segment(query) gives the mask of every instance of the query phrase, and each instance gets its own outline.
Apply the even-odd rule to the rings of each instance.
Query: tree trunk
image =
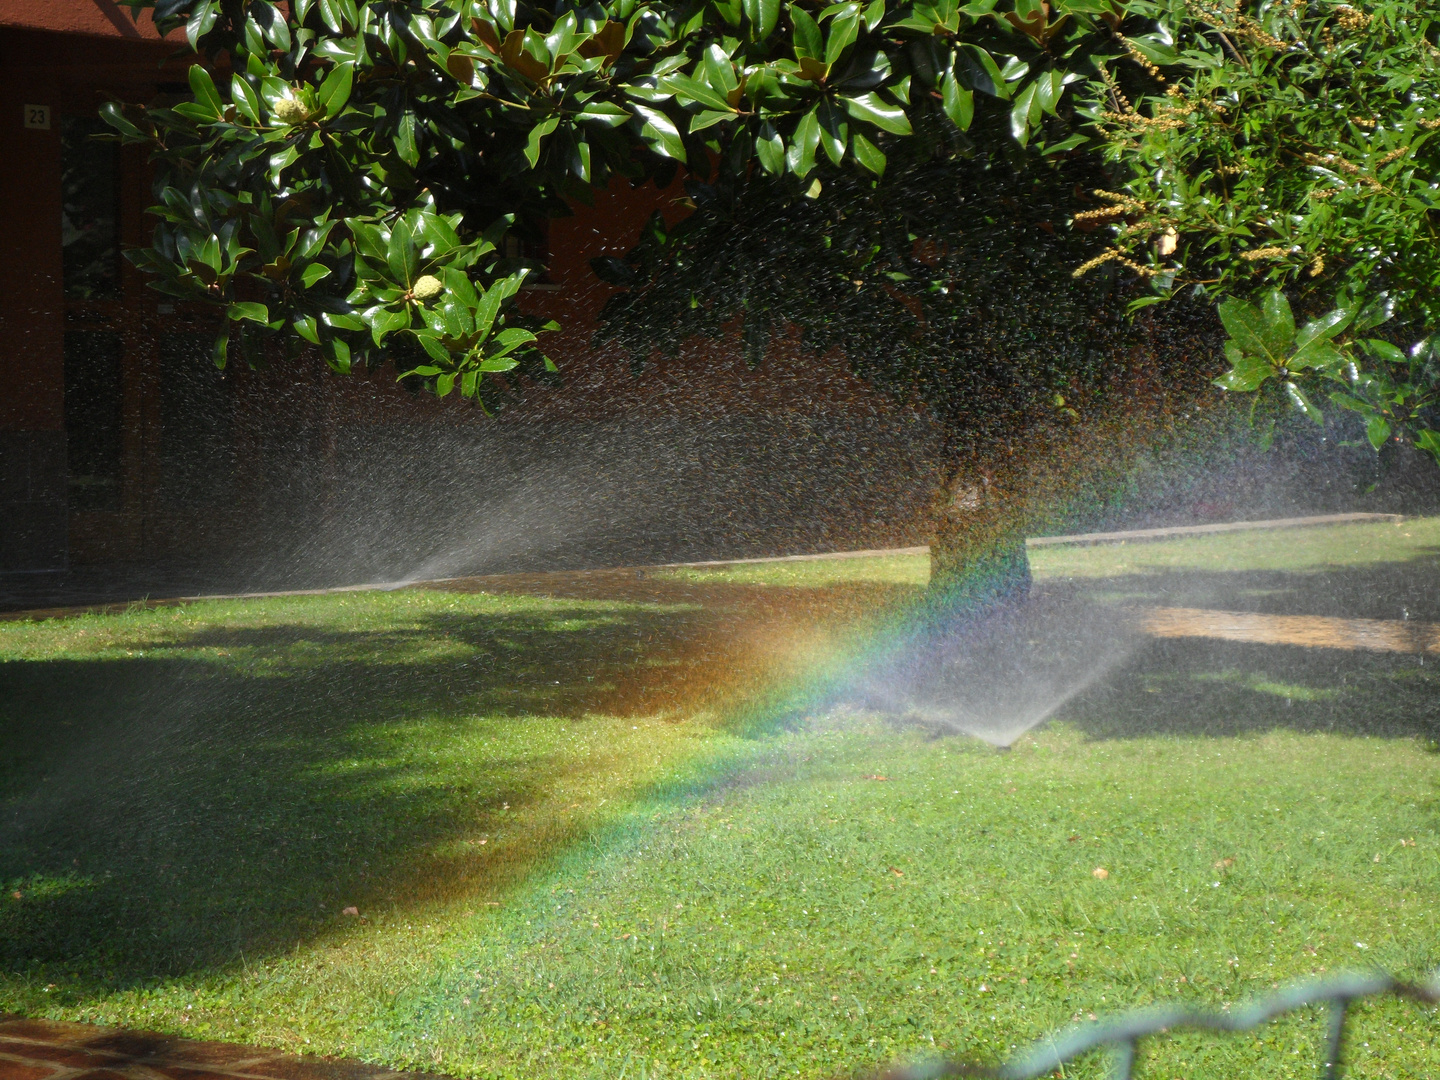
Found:
[[[936,533],[931,545],[931,586],[949,604],[984,605],[1027,598],[1032,583],[1025,543],[1026,512],[1020,470],[1001,464],[981,464],[973,460],[959,462],[942,492],[936,516]]]

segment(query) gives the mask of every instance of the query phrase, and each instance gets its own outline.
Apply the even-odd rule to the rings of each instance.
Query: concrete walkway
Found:
[[[44,1020],[0,1019],[0,1080],[420,1080],[432,1074],[403,1074],[345,1059],[303,1058],[251,1046],[187,1040],[159,1034]]]

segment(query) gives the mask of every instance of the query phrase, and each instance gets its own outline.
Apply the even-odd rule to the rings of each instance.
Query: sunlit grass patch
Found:
[[[1261,529],[1159,540],[1130,540],[1087,545],[1040,546],[1029,549],[1030,566],[1037,580],[1114,577],[1191,571],[1214,572],[1259,571],[1315,572],[1330,567],[1361,566],[1408,561],[1440,555],[1440,518],[1413,518],[1397,523],[1363,523],[1281,529]],[[809,587],[851,582],[871,582],[904,585],[925,585],[929,579],[929,554],[895,554],[889,555],[741,563],[667,569],[656,575],[673,580]],[[1251,589],[1251,595],[1265,595],[1276,590]]]
[[[1263,672],[1252,672],[1232,670],[1225,670],[1216,672],[1206,672],[1190,676],[1197,682],[1221,682],[1243,687],[1255,693],[1265,694],[1291,701],[1312,702],[1334,701],[1341,696],[1341,691],[1332,687],[1318,687],[1270,678]]]
[[[1398,523],[1369,523],[1244,531],[1160,540],[1139,540],[1080,546],[1051,546],[1031,548],[1030,559],[1037,578],[1096,578],[1181,571],[1223,572],[1252,571],[1316,572],[1331,567],[1356,567],[1408,561],[1440,554],[1440,518],[1411,518]]]
[[[739,563],[694,567],[677,567],[655,572],[662,579],[693,582],[803,587],[817,587],[858,582],[900,585],[924,585],[929,581],[929,554],[896,554]]]
[[[1435,962],[1435,897],[1440,884],[1433,759],[1413,743],[1280,733],[1248,738],[1088,742],[1063,726],[1022,742],[1007,756],[963,739],[935,739],[864,725],[789,733],[757,744],[713,743],[674,777],[682,786],[633,804],[557,866],[491,906],[461,898],[364,912],[368,923],[342,922],[322,943],[226,971],[198,971],[154,986],[93,995],[62,1012],[480,1076],[677,1076],[832,1076],[864,1065],[937,1051],[992,1058],[1078,1018],[1162,999],[1223,1007],[1294,977],[1375,964],[1416,976]],[[1320,1019],[1300,1016],[1248,1037],[1185,1036],[1155,1045],[1152,1067],[1174,1076],[1313,1075]],[[1356,1024],[1357,1076],[1430,1075],[1440,1063],[1428,1040],[1396,1030],[1425,1031],[1433,1018],[1409,1005],[1366,1006]]]
[[[1293,977],[1374,963],[1418,975],[1436,961],[1434,896],[1440,883],[1433,760],[1414,744],[1278,733],[1256,738],[1086,743],[1064,727],[1028,740],[1003,757],[966,740],[927,741],[886,728],[792,735],[772,745],[754,763],[762,782],[719,788],[705,798],[651,811],[617,834],[610,847],[576,861],[497,919],[503,930],[456,946],[454,960],[410,1018],[413,1061],[500,1075],[618,1073],[642,1063],[666,1076],[835,1075],[867,1063],[935,1051],[994,1057],[1091,1012],[1178,998],[1219,1008]],[[1158,1051],[1157,1068],[1185,1076],[1312,1075],[1318,1025],[1302,1018],[1242,1039],[1185,1037]],[[1440,1064],[1427,1042],[1382,1029],[1430,1022],[1422,1010],[1387,1004],[1368,1012],[1355,1045],[1375,1034],[1370,1064],[1422,1076]]]

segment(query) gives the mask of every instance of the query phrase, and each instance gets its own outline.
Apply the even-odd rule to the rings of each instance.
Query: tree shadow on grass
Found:
[[[12,990],[57,983],[54,1001],[275,955],[333,929],[348,904],[369,915],[456,896],[496,897],[585,832],[585,819],[555,794],[592,784],[623,788],[625,766],[607,744],[610,733],[629,737],[633,712],[605,710],[637,696],[626,688],[655,678],[653,642],[703,637],[703,619],[695,611],[632,607],[609,610],[559,603],[540,611],[428,613],[401,626],[356,631],[304,625],[208,628],[150,641],[123,659],[13,661],[0,666],[0,969],[12,973]]]
[[[1190,639],[1152,641],[1104,680],[1073,698],[1056,716],[1096,739],[1136,738],[1168,735],[1230,737],[1282,729],[1389,738],[1440,739],[1440,663],[1411,655]]]
[[[1390,738],[1440,739],[1440,656],[1355,649],[1254,643],[1193,637],[1149,639],[1123,664],[1070,701],[1057,715],[1096,739],[1159,736],[1231,736],[1280,729]],[[1428,553],[1409,561],[1307,571],[1175,572],[1084,581],[1083,591],[1136,606],[1171,606],[1288,616],[1440,622],[1440,561]]]
[[[1041,589],[1068,588],[1097,597],[1185,606],[1222,608],[1230,610],[1346,618],[1405,619],[1440,622],[1440,553],[1424,550],[1407,560],[1300,570],[1212,571],[1196,568],[1073,579],[1057,578],[1041,582]]]

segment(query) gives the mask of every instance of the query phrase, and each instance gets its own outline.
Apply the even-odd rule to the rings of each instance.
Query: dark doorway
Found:
[[[63,286],[67,300],[117,299],[120,282],[119,192],[119,143],[96,138],[110,131],[98,117],[64,117],[61,127]]]

